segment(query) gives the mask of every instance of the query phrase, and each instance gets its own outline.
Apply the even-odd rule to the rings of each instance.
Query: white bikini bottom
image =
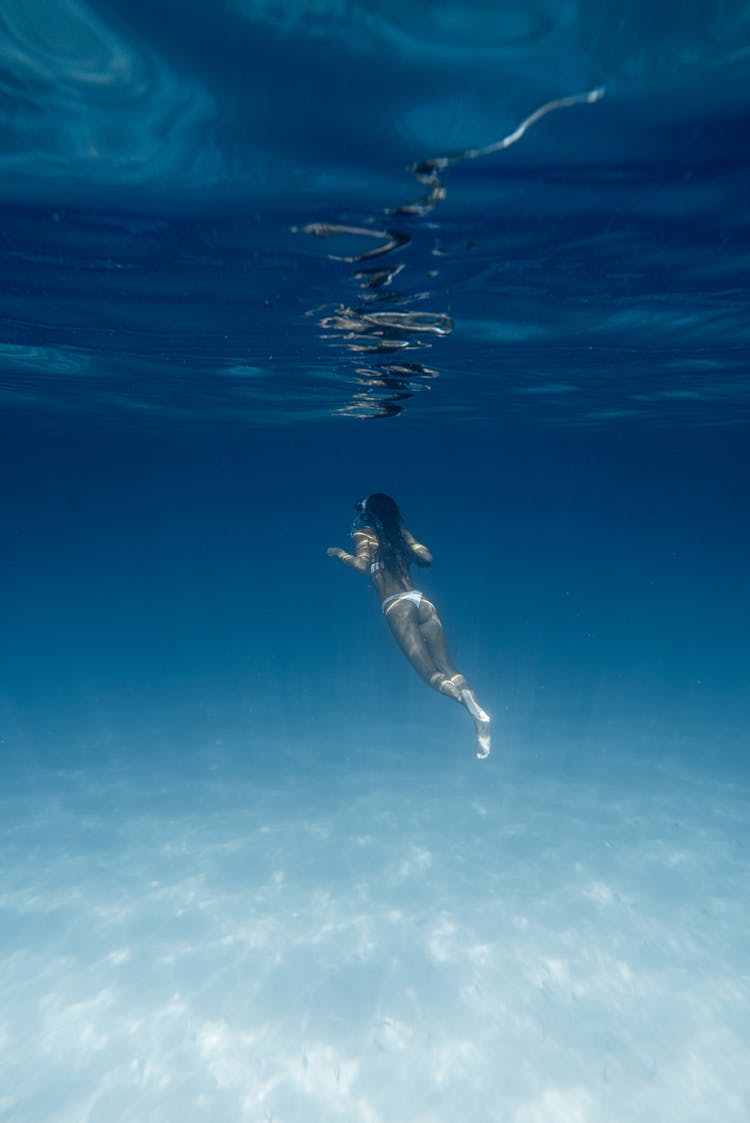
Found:
[[[419,607],[423,599],[426,599],[422,593],[417,589],[408,590],[389,596],[383,600],[382,605],[383,614],[387,614],[390,608],[399,601],[408,601]]]

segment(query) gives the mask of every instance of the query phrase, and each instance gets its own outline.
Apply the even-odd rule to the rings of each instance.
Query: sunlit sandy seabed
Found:
[[[750,1071],[745,1063],[750,1024],[746,937],[749,928],[747,792],[723,779],[688,774],[680,765],[610,755],[561,770],[552,750],[494,756],[486,765],[427,744],[421,757],[376,759],[371,751],[303,760],[283,746],[258,778],[249,755],[217,745],[188,767],[126,763],[39,775],[5,791],[2,809],[1,1056],[0,1120],[16,1123],[189,1123],[195,1121],[398,1123],[640,1123],[654,1121],[745,1123],[750,1097]]]

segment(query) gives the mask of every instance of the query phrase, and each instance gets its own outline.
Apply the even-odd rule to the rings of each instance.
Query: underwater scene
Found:
[[[0,27],[0,1123],[745,1123],[750,1116],[750,768],[750,524],[750,3],[563,0],[149,0],[4,0]]]

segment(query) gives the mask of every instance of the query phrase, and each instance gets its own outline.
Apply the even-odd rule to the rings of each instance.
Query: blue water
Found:
[[[750,702],[748,265],[750,261],[750,6],[739,4],[462,3],[117,3],[10,1],[3,6],[0,117],[0,748],[0,1120],[4,1123],[394,1123],[716,1123],[746,1123],[750,1109],[747,935]],[[468,714],[426,688],[396,649],[367,581],[324,555],[327,545],[348,546],[355,497],[389,491],[436,561],[419,583],[438,606],[453,654],[493,718],[493,755],[477,762]]]

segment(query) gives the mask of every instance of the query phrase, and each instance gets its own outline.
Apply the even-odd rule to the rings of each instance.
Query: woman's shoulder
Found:
[[[370,528],[366,527],[358,528],[353,531],[353,536],[355,543],[367,544],[374,548],[378,545],[378,538],[374,531]]]

